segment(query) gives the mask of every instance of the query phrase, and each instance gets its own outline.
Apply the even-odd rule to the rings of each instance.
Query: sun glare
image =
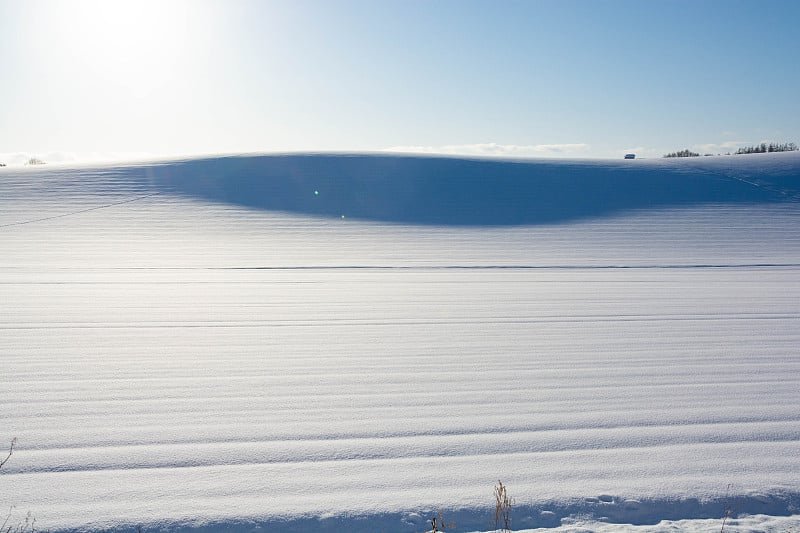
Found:
[[[180,64],[188,46],[189,8],[184,2],[132,1],[116,0],[81,0],[59,3],[57,16],[59,40],[73,68],[138,95],[143,95],[159,85]]]

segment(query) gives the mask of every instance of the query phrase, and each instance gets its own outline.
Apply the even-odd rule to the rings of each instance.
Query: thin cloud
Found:
[[[692,145],[692,148],[703,153],[725,153],[745,146],[749,146],[751,143],[744,141],[727,141],[720,143],[709,143]]]
[[[396,146],[387,148],[383,151],[428,154],[461,155],[496,156],[540,156],[544,155],[555,156],[562,156],[581,155],[589,149],[590,145],[583,143],[544,144],[534,145],[509,145],[494,143],[478,143],[474,144],[435,146]]]
[[[87,152],[83,153],[67,152],[47,152],[43,153],[21,152],[13,153],[0,153],[0,162],[10,166],[16,166],[25,165],[30,159],[35,158],[46,163],[53,164],[116,162],[123,161],[132,161],[153,158],[152,154],[145,152]]]
[[[631,147],[621,150],[621,152],[628,153],[640,154],[649,151],[654,151],[651,149],[649,149],[642,146],[638,146],[636,147]]]

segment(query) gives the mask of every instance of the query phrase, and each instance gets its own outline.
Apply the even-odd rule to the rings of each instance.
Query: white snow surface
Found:
[[[649,161],[525,161],[358,154],[301,154],[225,157],[117,165],[0,169],[0,440],[19,443],[0,473],[0,506],[13,507],[10,523],[20,523],[29,511],[39,529],[62,531],[278,531],[422,532],[440,510],[457,532],[494,528],[493,486],[501,479],[514,499],[511,515],[514,530],[603,531],[719,531],[728,509],[727,531],[799,531],[800,519],[800,155],[791,153]]]

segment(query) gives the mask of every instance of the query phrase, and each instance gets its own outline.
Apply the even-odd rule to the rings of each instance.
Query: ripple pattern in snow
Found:
[[[241,181],[264,179],[217,159],[123,167],[4,169],[0,173],[0,438],[19,439],[14,455],[0,471],[0,502],[36,516],[38,525],[51,531],[149,528],[245,531],[260,527],[297,531],[421,531],[440,508],[464,531],[492,528],[492,487],[500,478],[515,497],[514,527],[549,527],[578,514],[627,524],[653,524],[662,519],[721,518],[726,502],[749,514],[796,514],[800,500],[800,216],[795,194],[800,159],[781,155],[780,159],[721,158],[698,169],[675,163],[636,161],[636,179],[680,182],[669,204],[651,202],[646,181],[623,206],[519,224],[471,224],[389,216],[337,217],[288,202],[276,210],[263,198],[248,202],[223,191],[231,174]],[[525,195],[534,193],[541,172],[584,181],[592,170],[613,176],[619,164],[482,162],[482,168],[531,172]],[[373,156],[325,157],[333,176],[382,163]],[[291,182],[314,186],[315,156],[305,156]],[[384,184],[369,181],[360,201],[388,202]],[[267,157],[239,164],[249,170],[289,163]],[[555,202],[572,202],[548,181],[540,192]],[[441,163],[449,179],[457,181],[460,166]],[[207,181],[190,188],[187,167]],[[280,183],[250,188],[260,194],[280,189]],[[713,187],[692,188],[702,179],[714,179]],[[356,208],[349,191],[339,204]]]

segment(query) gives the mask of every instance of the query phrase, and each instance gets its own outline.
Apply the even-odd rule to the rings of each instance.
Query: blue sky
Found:
[[[648,157],[683,148],[716,153],[767,140],[800,142],[800,70],[797,64],[800,1],[483,1],[453,0],[422,1],[70,0],[0,0],[0,158],[18,160],[28,154],[57,159],[242,152],[401,150],[450,153],[552,157],[619,157],[629,150]]]

